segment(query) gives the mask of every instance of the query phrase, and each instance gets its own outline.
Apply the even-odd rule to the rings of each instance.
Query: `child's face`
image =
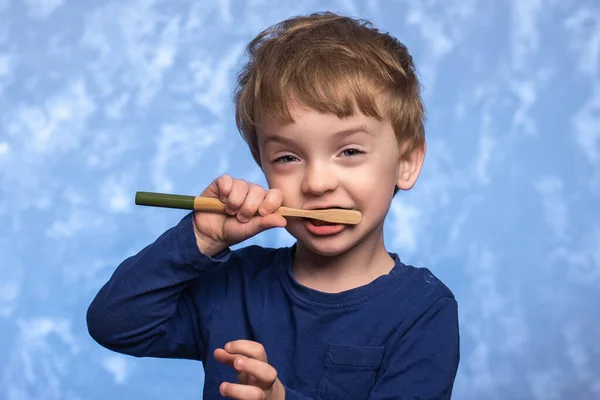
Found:
[[[296,107],[291,110],[295,122],[290,125],[264,121],[257,129],[257,136],[263,170],[270,188],[279,188],[283,193],[284,205],[303,209],[337,207],[357,209],[363,214],[362,222],[355,226],[342,226],[339,233],[328,235],[315,235],[307,225],[309,221],[302,219],[289,219],[287,229],[294,237],[316,253],[323,255],[338,255],[360,243],[383,244],[381,240],[384,220],[392,200],[394,190],[403,177],[398,144],[391,124],[387,119],[382,121],[360,114],[343,120],[332,114],[321,114],[314,110],[303,107]]]

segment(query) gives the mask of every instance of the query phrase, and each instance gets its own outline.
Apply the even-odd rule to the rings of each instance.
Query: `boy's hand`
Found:
[[[277,372],[274,367],[268,364],[267,357],[264,347],[259,343],[253,341],[243,340],[237,340],[226,344],[224,349],[219,348],[215,350],[214,355],[217,361],[232,367],[238,372],[238,383],[223,382],[220,387],[220,394],[225,397],[240,400],[285,400],[285,389],[277,376]]]
[[[198,246],[202,253],[212,256],[228,247],[241,242],[267,229],[286,226],[286,221],[284,217],[278,214],[272,214],[282,205],[283,197],[281,191],[277,189],[273,189],[266,191],[258,185],[249,183],[243,180],[235,179],[228,175],[223,175],[216,179],[202,192],[201,196],[218,198],[225,203],[227,215],[218,213],[200,212],[195,212],[194,219],[194,228]]]

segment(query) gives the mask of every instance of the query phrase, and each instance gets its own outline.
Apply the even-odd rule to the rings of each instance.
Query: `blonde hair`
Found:
[[[386,117],[390,119],[403,157],[424,144],[424,113],[419,84],[411,55],[402,43],[390,35],[373,28],[369,22],[326,12],[291,18],[266,29],[247,45],[249,60],[239,74],[235,95],[236,123],[241,135],[247,143],[256,162],[261,166],[256,130],[257,124],[264,119],[272,119],[284,123],[294,122],[290,112],[290,102],[295,101],[319,112],[336,114],[340,118],[351,116],[358,110],[366,115],[380,120]],[[381,103],[383,110],[378,107],[377,98],[384,99]]]

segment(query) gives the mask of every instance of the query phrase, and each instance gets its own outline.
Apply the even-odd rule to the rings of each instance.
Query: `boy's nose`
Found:
[[[321,195],[329,191],[336,189],[338,185],[338,181],[333,170],[324,164],[314,164],[306,168],[305,175],[302,184],[302,191],[305,193],[310,193],[316,195]]]

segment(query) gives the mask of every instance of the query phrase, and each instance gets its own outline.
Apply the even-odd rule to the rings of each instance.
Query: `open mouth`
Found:
[[[340,223],[328,222],[322,220],[312,219],[308,219],[308,220],[312,225],[317,227],[330,226],[340,225]],[[310,208],[310,210],[331,210],[335,209],[340,210],[355,210],[355,208],[348,207],[334,206],[327,206],[329,207],[324,207]]]
[[[340,233],[345,230],[347,226],[343,224],[326,222],[319,220],[312,219],[308,219],[305,225],[307,230],[312,234],[316,236],[325,237],[332,236]]]
[[[313,225],[317,226],[334,225],[338,225],[337,223],[333,223],[320,220],[313,219],[309,219],[309,220]]]
[[[329,210],[333,209],[348,210],[356,210],[356,208],[349,207],[331,206],[332,207],[327,207],[311,208],[308,210]]]

